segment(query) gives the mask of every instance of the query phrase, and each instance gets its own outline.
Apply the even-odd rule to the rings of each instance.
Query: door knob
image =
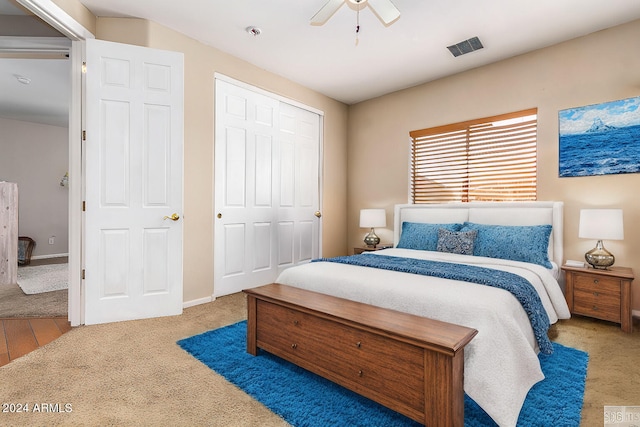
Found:
[[[173,213],[171,216],[164,216],[163,220],[169,219],[173,221],[177,221],[180,218],[178,214],[177,213]]]
[[[317,211],[313,214],[317,217],[320,218],[322,215],[320,211]]]

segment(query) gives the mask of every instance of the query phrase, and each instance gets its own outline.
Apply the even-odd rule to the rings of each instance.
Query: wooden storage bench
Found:
[[[247,352],[257,356],[258,347],[341,385],[428,426],[464,426],[464,347],[478,332],[474,329],[279,284],[272,284],[246,290],[248,307],[247,338]]]

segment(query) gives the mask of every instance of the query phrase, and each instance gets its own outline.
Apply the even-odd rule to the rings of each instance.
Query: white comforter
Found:
[[[537,355],[538,347],[527,315],[521,305],[510,292],[497,288],[453,280],[329,262],[315,262],[288,269],[282,272],[276,282],[365,303],[449,322],[477,329],[479,334],[465,347],[465,370],[464,391],[501,426],[515,426],[526,395],[533,385],[544,378]],[[398,256],[473,264],[512,272],[527,278],[537,290],[551,322],[571,317],[561,289],[549,270],[541,266],[527,263],[444,253],[401,249],[387,249],[370,253],[381,256]]]

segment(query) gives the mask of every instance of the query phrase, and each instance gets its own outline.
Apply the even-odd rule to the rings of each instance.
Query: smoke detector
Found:
[[[260,28],[254,26],[250,26],[245,29],[246,31],[246,32],[255,37],[259,36],[261,33],[262,32]]]
[[[31,79],[27,77],[19,75],[15,75],[17,81],[22,84],[27,85],[28,85],[31,83]]]

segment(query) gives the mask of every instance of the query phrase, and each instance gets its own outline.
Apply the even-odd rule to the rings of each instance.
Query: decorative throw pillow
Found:
[[[465,222],[461,231],[476,230],[478,232],[474,248],[474,255],[495,258],[527,262],[544,266],[548,268],[552,268],[548,255],[549,238],[552,229],[552,225],[524,226],[512,226],[490,225]]]
[[[477,234],[477,230],[461,231],[455,232],[440,228],[438,232],[437,251],[444,252],[467,255],[473,255],[474,251],[474,244]]]
[[[401,235],[397,247],[400,248],[420,250],[435,251],[437,250],[438,237],[438,230],[441,228],[451,231],[459,231],[463,225],[459,223],[441,224],[421,223],[403,222]]]

